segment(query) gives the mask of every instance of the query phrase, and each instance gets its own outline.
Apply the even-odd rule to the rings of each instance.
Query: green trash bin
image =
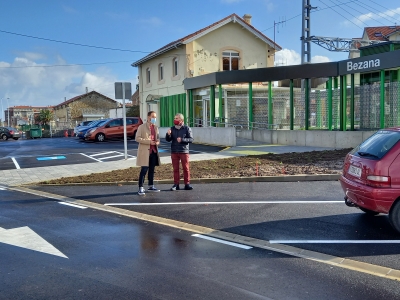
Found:
[[[42,132],[41,128],[31,128],[30,131],[30,136],[32,139],[37,138],[41,138],[42,136]]]

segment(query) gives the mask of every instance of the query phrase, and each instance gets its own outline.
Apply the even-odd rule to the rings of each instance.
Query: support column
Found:
[[[294,130],[294,100],[293,83],[293,79],[290,79],[290,130]]]
[[[306,79],[304,80],[305,84],[305,130],[308,130],[309,128],[309,112],[310,88],[310,80],[308,79]]]
[[[385,128],[385,70],[381,70],[380,73],[380,129]]]
[[[343,123],[343,131],[346,131],[347,129],[347,77],[345,74],[343,77],[343,87],[342,85],[341,90],[343,93],[343,113],[342,117]]]
[[[193,113],[193,90],[191,89],[190,88],[189,93],[188,105],[189,113],[189,126],[192,127],[194,126]]]
[[[210,125],[211,127],[215,127],[215,121],[214,123],[215,117],[215,85],[211,85],[213,86],[210,86]]]
[[[317,106],[316,115],[316,124],[317,128],[322,128],[322,106],[320,94],[320,90],[316,90],[316,108]]]
[[[343,113],[344,110],[343,105],[343,76],[340,76],[340,93],[339,110],[339,127],[340,131],[342,131],[344,130]]]
[[[355,89],[354,74],[351,74],[351,90],[350,107],[350,115],[351,119],[350,130],[353,131],[354,131],[355,119]]]
[[[332,130],[332,122],[333,118],[332,111],[332,77],[329,77],[327,83],[328,104],[328,130]]]
[[[250,130],[253,128],[253,120],[254,122],[253,115],[253,97],[252,82],[249,82],[249,87],[248,94],[249,92],[248,107],[248,117],[249,121],[248,126]]]
[[[224,115],[222,101],[223,103],[223,97],[222,93],[223,93],[222,89],[222,85],[220,84],[219,83],[218,89],[218,93],[219,103],[218,107],[219,113],[219,122],[221,123],[225,123],[225,120],[223,118]],[[220,127],[223,127],[225,125],[220,125]]]
[[[273,111],[272,88],[272,83],[270,80],[268,83],[268,124],[270,124],[270,125],[274,123],[273,120]],[[271,126],[271,129],[273,129],[273,126]]]

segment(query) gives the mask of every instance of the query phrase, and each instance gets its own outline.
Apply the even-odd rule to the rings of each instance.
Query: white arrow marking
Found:
[[[3,243],[31,250],[49,254],[65,258],[69,258],[53,246],[28,227],[24,227],[16,228],[8,230],[0,227],[0,243]]]

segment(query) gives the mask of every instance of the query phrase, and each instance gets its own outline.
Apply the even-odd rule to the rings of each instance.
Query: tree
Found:
[[[126,116],[129,117],[140,117],[140,112],[139,105],[133,105],[133,106],[129,108],[126,112]]]
[[[40,111],[38,117],[39,120],[42,124],[47,125],[52,119],[53,121],[53,112],[47,109],[44,109]]]

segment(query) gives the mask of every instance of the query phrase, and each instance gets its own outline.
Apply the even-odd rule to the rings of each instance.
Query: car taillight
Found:
[[[384,188],[391,187],[391,178],[387,176],[368,175],[367,177],[366,184],[373,187]]]
[[[12,130],[10,130],[10,134],[14,134],[14,131]]]

